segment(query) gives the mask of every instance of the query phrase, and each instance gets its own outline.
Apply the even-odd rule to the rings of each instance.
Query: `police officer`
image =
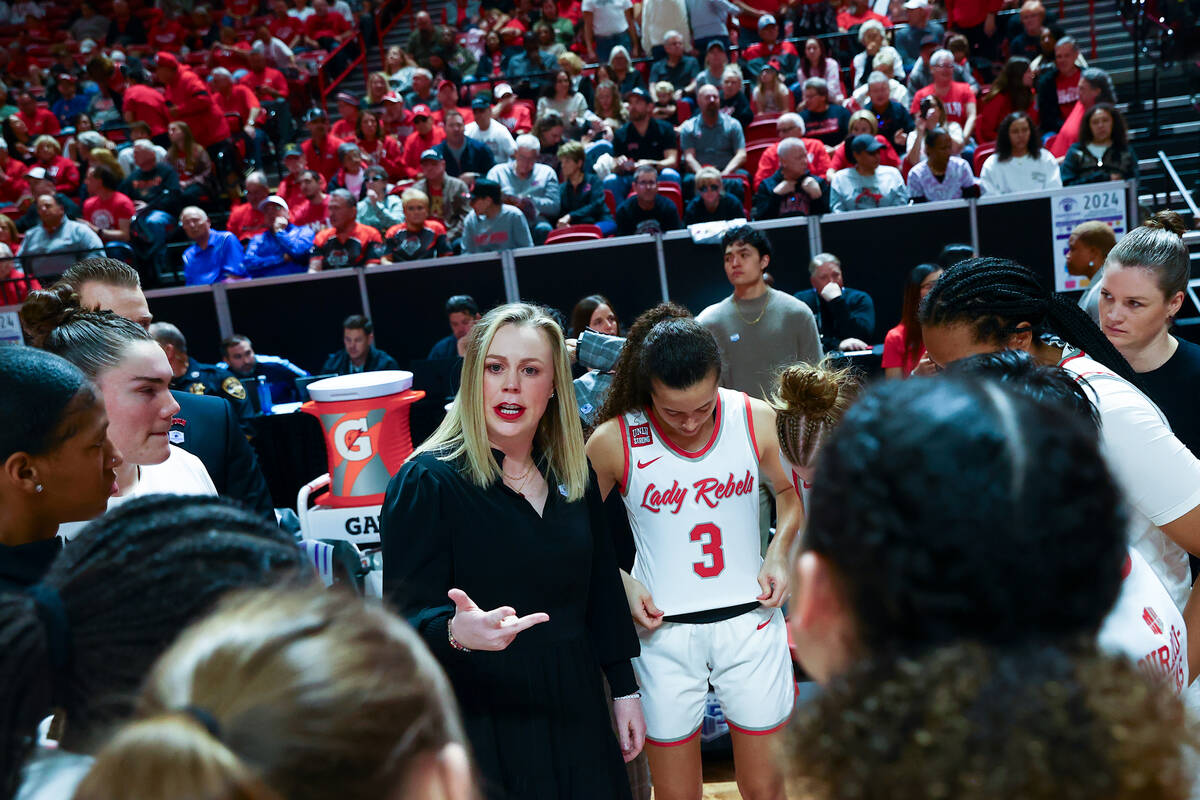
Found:
[[[300,399],[295,382],[296,378],[309,376],[308,372],[282,357],[255,353],[250,339],[243,335],[235,335],[224,340],[221,345],[225,360],[217,364],[218,368],[227,369],[242,381],[249,391],[251,403],[259,414],[263,412],[258,395],[253,385],[259,377],[264,378],[269,388],[271,404],[295,402]]]
[[[247,435],[255,433],[248,422],[255,414],[242,382],[228,370],[214,365],[202,363],[188,357],[186,340],[182,333],[175,325],[164,322],[154,322],[147,330],[164,350],[175,376],[170,388],[195,394],[222,397],[231,404],[242,427]]]

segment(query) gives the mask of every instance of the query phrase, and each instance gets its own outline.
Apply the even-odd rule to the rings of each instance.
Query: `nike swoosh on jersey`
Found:
[[[644,468],[652,464],[663,457],[659,456],[646,462],[638,461],[637,466],[639,469]]]
[[[773,618],[773,613],[767,620],[757,626],[755,630],[761,630],[767,626],[771,622]]]

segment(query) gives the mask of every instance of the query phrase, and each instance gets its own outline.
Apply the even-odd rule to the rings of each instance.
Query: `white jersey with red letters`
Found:
[[[625,458],[621,488],[637,549],[632,575],[648,588],[656,606],[669,616],[723,608],[754,602],[761,591],[757,578],[762,562],[759,547],[758,453],[749,398],[742,392],[719,388],[712,436],[703,448],[691,454],[672,443],[647,410],[627,413],[619,417]]]

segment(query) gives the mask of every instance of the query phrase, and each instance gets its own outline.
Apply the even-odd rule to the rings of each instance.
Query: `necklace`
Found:
[[[515,486],[509,485],[520,497],[524,497],[523,489],[528,480],[530,474],[534,467],[534,462],[531,461],[530,465],[526,469],[521,475],[517,476],[510,475],[502,469],[502,473],[507,480],[515,483],[519,481],[521,482]]]
[[[755,319],[751,320],[747,320],[741,313],[740,309],[738,307],[736,297],[734,300],[735,311],[739,317],[745,324],[753,326],[760,322],[764,315],[769,305],[770,297],[770,293],[768,290],[763,308]]]

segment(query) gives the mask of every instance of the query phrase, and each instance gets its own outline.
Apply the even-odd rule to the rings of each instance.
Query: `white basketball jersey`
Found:
[[[1129,657],[1148,679],[1168,685],[1178,695],[1188,687],[1187,632],[1184,619],[1158,577],[1137,549],[1130,546],[1120,594],[1114,607],[1105,621],[1098,638],[1101,648],[1107,652]]]
[[[701,450],[690,454],[673,444],[647,411],[625,413],[620,419],[624,453],[624,473],[621,488],[637,549],[632,575],[648,588],[657,607],[669,616],[753,603],[762,590],[756,580],[760,568],[759,535],[758,458],[749,399],[744,393],[720,388],[712,438]]]
[[[801,501],[806,521],[810,512],[810,496],[813,484],[802,477],[800,473],[800,469],[785,456],[781,447],[779,454],[779,460],[784,471]]]

